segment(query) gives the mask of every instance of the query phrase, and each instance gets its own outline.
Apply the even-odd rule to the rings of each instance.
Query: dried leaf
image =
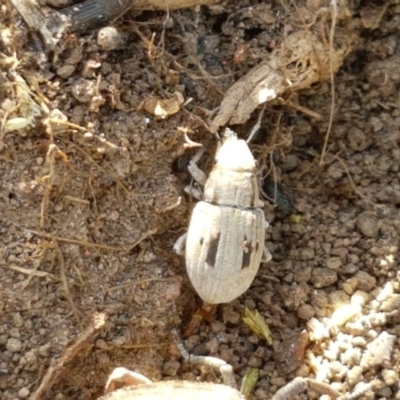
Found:
[[[301,223],[302,219],[302,216],[298,214],[293,214],[290,216],[290,220],[293,224],[297,224]]]
[[[245,307],[244,318],[243,316],[243,321],[255,334],[261,338],[266,340],[269,345],[273,344],[272,343],[272,334],[266,322],[264,317],[256,310],[252,311]]]
[[[251,368],[245,375],[242,380],[241,385],[240,392],[247,398],[245,399],[250,399],[256,385],[259,378],[259,370],[255,368]]]
[[[21,117],[16,117],[8,120],[6,122],[4,128],[5,133],[10,132],[17,130],[21,130],[31,125],[33,121],[29,118]]]
[[[144,100],[143,107],[147,113],[154,115],[156,118],[164,119],[174,114],[175,114],[179,111],[181,106],[184,102],[184,98],[180,92],[176,91],[173,96],[169,99],[161,99],[155,98],[150,96]]]

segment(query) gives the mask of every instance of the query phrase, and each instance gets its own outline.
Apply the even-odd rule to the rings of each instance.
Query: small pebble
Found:
[[[348,369],[339,361],[334,361],[330,363],[329,368],[329,375],[331,379],[336,380],[342,380],[346,375],[348,371]]]
[[[15,328],[11,328],[9,331],[9,335],[14,338],[19,338],[21,337],[21,333],[20,333],[19,329]]]
[[[372,290],[376,287],[376,278],[364,271],[359,271],[355,274],[355,278],[357,279],[357,288],[362,291],[367,292],[368,292]]]
[[[310,369],[308,365],[302,364],[296,371],[296,376],[304,377],[308,377],[310,374]]]
[[[385,300],[383,300],[379,308],[380,311],[389,312],[400,309],[400,294],[393,294],[391,297]]]
[[[336,290],[332,292],[329,295],[329,296],[330,303],[335,311],[337,309],[344,305],[346,305],[350,302],[349,297],[344,291],[340,290]]]
[[[127,340],[125,336],[116,336],[112,341],[113,346],[117,347],[117,348],[122,346],[126,343],[126,339]]]
[[[89,103],[96,94],[96,82],[94,81],[87,80],[80,78],[71,85],[71,93],[75,99],[81,103]]]
[[[75,48],[70,48],[67,55],[65,59],[65,64],[77,65],[82,59],[83,57],[83,52],[81,48],[79,47]]]
[[[338,277],[336,271],[331,270],[326,268],[315,268],[313,272],[311,280],[315,288],[323,288],[331,285],[338,281]]]
[[[310,340],[318,342],[323,340],[329,338],[330,335],[328,327],[317,319],[316,318],[312,318],[308,323],[308,328],[310,332]]]
[[[360,336],[354,336],[352,340],[352,344],[355,346],[363,348],[366,347],[367,343],[364,337]]]
[[[18,392],[18,396],[22,399],[26,398],[30,395],[30,391],[28,387],[25,387],[21,388]]]
[[[57,68],[56,73],[58,76],[65,79],[71,76],[74,72],[76,68],[76,66],[74,65],[64,65]]]
[[[341,362],[349,367],[353,367],[354,366],[359,365],[361,358],[361,349],[357,348],[350,347],[344,352],[340,355],[340,360]]]
[[[284,378],[280,377],[272,377],[270,380],[270,384],[276,386],[281,387],[285,385],[286,384],[286,380]]]
[[[331,400],[331,397],[329,395],[325,394],[321,396],[320,395],[319,400]]]
[[[345,294],[351,295],[353,294],[357,287],[358,282],[356,278],[353,277],[344,282],[342,286],[343,291],[347,293]]]
[[[16,328],[21,328],[24,324],[24,320],[21,315],[20,313],[15,313],[13,317],[13,322]]]
[[[109,26],[110,27],[105,27],[99,30],[97,38],[97,43],[101,48],[102,50],[107,51],[115,50],[122,47],[124,43],[124,41],[121,35],[115,27]]]
[[[336,258],[331,258],[327,260],[326,264],[327,268],[338,271],[342,265],[342,262],[340,258],[338,258],[334,257]]]
[[[241,314],[236,311],[235,311],[233,307],[228,305],[223,307],[223,321],[226,323],[231,323],[235,325],[238,325],[241,321]]]
[[[365,334],[365,327],[362,323],[361,321],[355,321],[353,322],[348,322],[346,325],[346,332],[350,333],[350,334],[355,336],[357,335],[361,335]]]
[[[357,290],[351,297],[351,303],[354,304],[359,304],[362,306],[368,304],[370,296],[369,295],[369,294],[363,291],[359,290]]]
[[[298,164],[298,160],[297,156],[293,154],[290,154],[286,156],[286,157],[282,162],[282,168],[286,171],[290,171],[295,170]]]
[[[387,387],[385,387],[383,388],[377,392],[377,395],[382,399],[389,399],[393,398],[393,394],[391,388]]]
[[[6,347],[7,350],[13,353],[19,352],[21,350],[22,346],[22,342],[18,339],[14,338],[11,338],[7,340]]]
[[[349,129],[349,130],[347,134],[347,138],[351,149],[357,151],[363,151],[369,143],[369,142],[366,135],[363,130],[360,129],[354,126]]]
[[[363,354],[360,365],[364,370],[380,365],[384,361],[390,359],[392,353],[393,345],[396,339],[396,336],[388,334],[385,330],[380,335],[367,345],[366,351]]]
[[[339,308],[333,313],[329,322],[329,326],[336,327],[334,326],[338,327],[343,325],[347,322],[351,320],[356,316],[360,314],[362,310],[360,305],[356,304],[346,304],[348,305],[344,305]]]
[[[394,287],[392,282],[387,282],[383,288],[383,289],[378,292],[380,293],[376,296],[376,300],[381,303],[393,297],[394,296],[399,296],[398,294],[395,295],[394,292]]]
[[[327,308],[329,305],[329,298],[327,294],[323,291],[317,290],[311,293],[311,303],[316,306],[322,308]]]
[[[217,338],[215,337],[205,344],[207,345],[206,346],[207,354],[209,354],[213,355],[218,353],[219,346],[219,342]]]
[[[357,220],[356,224],[361,233],[365,236],[368,237],[374,238],[377,234],[379,229],[378,222],[374,217],[368,214],[362,214]]]
[[[106,366],[110,365],[111,361],[109,354],[105,352],[97,352],[96,357],[96,362],[100,363],[99,364],[108,367]]]
[[[248,361],[248,366],[252,368],[260,368],[263,364],[263,362],[259,357],[251,356],[249,360]]]
[[[388,318],[386,313],[381,313],[383,312],[379,313],[371,313],[367,315],[368,320],[369,324],[373,327],[383,326],[386,325]]]
[[[383,369],[381,372],[381,374],[384,380],[386,385],[390,386],[393,385],[399,381],[399,373],[396,371],[389,369]]]
[[[291,372],[295,370],[303,363],[305,355],[305,351],[309,342],[309,336],[306,330],[303,330],[302,332],[293,335],[289,337],[279,344],[280,345],[276,348],[275,357],[275,364],[279,372],[286,375]]]
[[[302,304],[297,310],[297,316],[302,319],[307,320],[308,320],[313,317],[314,317],[315,313],[315,308],[308,304]]]
[[[96,340],[95,345],[96,348],[106,350],[108,349],[108,345],[105,340],[101,339],[97,339],[99,340]]]
[[[162,369],[164,374],[171,377],[175,377],[177,374],[177,373],[181,366],[180,362],[171,360],[173,361],[166,361],[164,364]]]
[[[356,384],[362,380],[362,368],[359,366],[355,366],[349,370],[346,376],[346,380],[348,384],[351,388],[355,386]]]
[[[331,341],[326,349],[323,354],[326,359],[332,362],[337,360],[340,353],[340,349],[338,343],[333,341]]]
[[[301,250],[301,254],[300,255],[301,259],[305,261],[314,259],[315,255],[315,250],[306,248]]]
[[[226,325],[219,321],[213,321],[211,324],[211,328],[213,332],[213,333],[217,334],[223,331],[226,331]]]

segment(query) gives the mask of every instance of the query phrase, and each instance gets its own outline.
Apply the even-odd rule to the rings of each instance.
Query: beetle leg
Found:
[[[194,180],[202,186],[204,186],[206,182],[207,178],[206,174],[202,171],[194,161],[190,161],[188,167],[188,169]]]
[[[206,174],[198,167],[197,163],[205,152],[205,148],[203,146],[196,154],[189,163],[187,168],[194,180],[202,186],[204,186],[206,182],[207,178]]]
[[[176,253],[180,255],[184,255],[185,253],[186,243],[187,233],[185,233],[178,238],[173,247],[173,249]]]
[[[186,361],[194,365],[198,365],[207,366],[219,371],[223,379],[224,384],[231,387],[236,388],[236,382],[234,377],[233,368],[230,364],[219,358],[208,356],[198,356],[190,354],[189,353],[184,346],[176,330],[173,330],[172,333],[174,341],[182,356]]]
[[[201,314],[201,309],[198,309],[197,311],[192,314],[191,319],[189,323],[185,328],[183,335],[186,338],[193,335],[193,334],[197,332],[203,320],[203,316]]]
[[[362,396],[363,396],[368,392],[374,392],[382,388],[382,384],[383,383],[378,380],[374,380],[367,383],[368,382],[362,382],[358,383],[354,389],[350,393],[346,393],[346,394],[338,398],[337,400],[353,400],[357,399]]]
[[[266,246],[265,245],[263,252],[263,257],[261,261],[263,263],[269,262],[272,258],[272,256],[270,252]]]
[[[211,320],[211,317],[216,308],[216,305],[206,303],[203,300],[201,305],[193,314],[191,319],[184,332],[184,337],[188,337],[192,335],[197,332],[203,320]]]
[[[270,252],[266,246],[264,246],[263,255],[261,262],[264,263],[265,263],[271,260],[272,258],[272,256]],[[265,229],[267,230],[268,226],[269,228],[269,223],[265,220]]]
[[[139,373],[134,372],[122,367],[118,367],[113,370],[107,381],[105,388],[105,393],[111,392],[118,388],[122,387],[133,386],[143,384],[150,384],[153,382],[143,375]]]
[[[329,385],[325,383],[317,381],[313,379],[300,377],[297,377],[281,388],[276,392],[272,398],[272,400],[287,400],[291,399],[296,395],[301,393],[308,389],[311,389],[319,394],[326,394],[330,396],[330,398],[337,399],[342,395]]]
[[[193,178],[199,185],[204,186],[206,182],[207,178],[206,174],[198,167],[197,163],[205,151],[203,146],[196,154],[189,163],[187,168],[189,172]],[[185,192],[199,200],[203,200],[203,196],[202,192],[191,184],[184,189]]]
[[[195,198],[199,200],[202,200],[203,198],[203,194],[200,190],[196,188],[191,185],[184,187],[185,194],[186,193]]]

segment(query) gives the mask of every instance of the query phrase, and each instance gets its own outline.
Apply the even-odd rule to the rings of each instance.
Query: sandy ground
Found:
[[[184,147],[184,135],[208,148],[200,164],[209,171],[218,140],[206,129],[226,90],[276,49],[284,47],[287,34],[303,30],[314,31],[332,24],[331,12],[318,13],[325,1],[261,2],[242,0],[219,6],[163,12],[127,13],[114,24],[122,36],[122,48],[105,52],[97,43],[97,29],[84,34],[66,34],[55,51],[44,58],[39,45],[10,4],[1,4],[0,85],[1,114],[0,167],[0,397],[5,400],[24,399],[34,395],[52,361],[61,356],[100,312],[107,314],[106,322],[65,365],[42,399],[92,400],[101,395],[108,375],[114,367],[125,366],[155,379],[219,380],[211,372],[203,373],[183,362],[171,346],[170,329],[184,330],[199,301],[187,277],[183,259],[171,250],[176,239],[185,232],[194,202],[182,190],[191,181],[186,166],[196,150]],[[337,31],[354,39],[340,69],[334,76],[335,100],[332,104],[331,80],[324,79],[301,91],[290,91],[267,105],[258,133],[250,147],[258,161],[260,181],[267,193],[272,181],[280,183],[277,201],[264,206],[268,222],[267,245],[274,259],[261,267],[252,287],[235,302],[219,306],[212,320],[203,322],[198,333],[184,340],[188,351],[220,357],[233,365],[238,383],[252,367],[260,374],[252,398],[269,400],[278,389],[296,376],[315,377],[345,394],[359,384],[374,381],[374,390],[363,398],[399,399],[399,319],[400,291],[398,265],[400,188],[400,101],[398,90],[400,79],[400,6],[394,2],[345,3],[346,15],[337,20]],[[271,345],[251,331],[242,321],[243,309],[258,310],[273,332]],[[180,98],[176,112],[157,119],[149,103]],[[241,137],[247,137],[261,112],[258,108],[245,123],[233,127]],[[311,392],[298,398],[319,398]]]

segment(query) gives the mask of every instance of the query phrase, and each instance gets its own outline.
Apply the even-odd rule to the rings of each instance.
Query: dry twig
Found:
[[[91,340],[104,325],[106,321],[106,315],[102,313],[95,315],[90,325],[79,335],[74,343],[64,351],[64,353],[58,359],[54,358],[52,360],[49,368],[42,380],[41,384],[32,396],[30,400],[39,400],[43,399],[47,391],[50,390],[55,382],[65,369],[67,363],[71,362],[88,344],[89,340]]]

